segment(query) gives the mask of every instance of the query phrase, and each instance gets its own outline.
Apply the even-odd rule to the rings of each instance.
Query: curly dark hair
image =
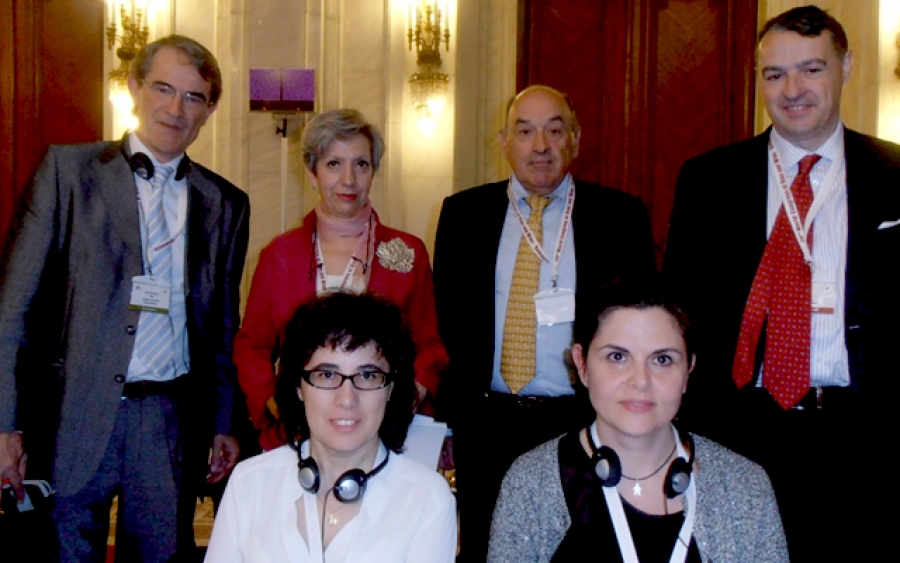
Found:
[[[388,364],[393,387],[379,431],[379,437],[388,449],[400,454],[413,416],[413,401],[416,394],[413,369],[415,348],[398,308],[381,298],[369,294],[331,293],[311,300],[299,307],[286,327],[284,343],[281,348],[280,369],[276,385],[275,400],[288,441],[297,447],[296,441],[309,436],[309,427],[303,402],[299,399],[297,391],[301,383],[301,376],[309,360],[318,349],[325,347],[351,352],[372,343]]]

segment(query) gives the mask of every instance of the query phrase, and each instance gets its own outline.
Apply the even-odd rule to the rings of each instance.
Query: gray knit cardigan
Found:
[[[693,534],[704,562],[788,562],[787,545],[774,494],[768,477],[760,466],[712,441],[695,435],[696,459],[693,477],[696,481],[698,509]],[[510,563],[549,562],[571,524],[561,482],[558,457],[559,437],[541,445],[519,457],[505,476],[493,517],[487,563]]]

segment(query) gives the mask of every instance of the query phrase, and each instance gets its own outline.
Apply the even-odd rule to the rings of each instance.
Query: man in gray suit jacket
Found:
[[[122,141],[51,147],[29,191],[21,225],[0,274],[0,473],[19,492],[25,471],[25,449],[33,453],[30,474],[45,450],[57,496],[54,512],[62,561],[101,560],[105,552],[111,499],[119,495],[118,546],[127,545],[145,561],[166,561],[193,548],[192,521],[198,486],[226,478],[238,456],[237,440],[230,436],[236,383],[231,357],[232,338],[239,325],[239,289],[248,239],[248,197],[225,179],[190,161],[184,152],[215,109],[221,92],[221,74],[213,54],[191,39],[174,35],[149,44],[137,57],[128,81],[140,125]]]

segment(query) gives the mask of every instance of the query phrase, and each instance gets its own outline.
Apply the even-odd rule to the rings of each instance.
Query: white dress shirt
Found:
[[[164,188],[163,203],[169,234],[175,237],[172,246],[172,283],[169,313],[173,324],[175,348],[174,355],[174,368],[162,373],[156,373],[146,367],[137,355],[132,355],[127,374],[126,381],[151,380],[162,381],[171,380],[189,371],[188,335],[186,330],[185,267],[186,238],[185,238],[188,198],[187,179],[176,180],[174,172],[168,179]],[[145,250],[147,246],[147,231],[145,221],[149,213],[148,207],[152,188],[149,181],[142,178],[136,172],[134,176],[141,204],[145,206],[139,217],[142,245]],[[163,166],[133,132],[127,138],[131,154],[142,152],[150,158],[154,167]],[[177,170],[184,154],[165,164]],[[143,254],[146,260],[146,249]],[[147,271],[146,263],[143,270]]]
[[[813,220],[813,282],[827,282],[835,284],[837,295],[834,313],[812,313],[810,365],[812,386],[847,386],[850,382],[848,356],[844,334],[846,265],[847,261],[847,191],[843,125],[839,124],[835,131],[823,145],[813,152],[794,146],[772,129],[771,138],[785,169],[788,186],[792,183],[799,170],[799,161],[810,153],[822,156],[810,172],[810,181],[815,199],[825,198]],[[770,161],[769,172],[767,214],[767,237],[771,234],[778,213],[782,205],[782,196],[776,176]],[[832,190],[825,192],[824,179],[833,165],[839,167]]]
[[[574,394],[574,376],[570,369],[569,353],[572,345],[573,323],[568,322],[551,325],[539,325],[537,331],[536,354],[536,373],[534,378],[518,393],[525,396],[558,396]],[[506,313],[513,273],[522,233],[522,229],[512,206],[508,205],[498,250],[495,278],[495,346],[493,373],[491,389],[509,394],[510,390],[500,371],[501,355]],[[551,200],[542,214],[542,246],[545,253],[552,260],[569,192],[574,183],[568,173],[558,187],[550,194]],[[559,265],[558,288],[575,290],[576,278],[574,232],[570,225]],[[527,221],[532,211],[526,201],[529,194],[513,174],[511,181],[513,196],[523,217]],[[541,261],[539,291],[552,289],[551,264]]]
[[[456,557],[457,537],[456,502],[445,479],[435,471],[401,454],[391,453],[385,468],[368,480],[359,513],[340,530],[322,555],[320,522],[315,518],[307,522],[308,544],[298,530],[297,506],[307,500],[315,502],[315,495],[304,490],[298,483],[298,454],[287,445],[246,460],[237,465],[227,485],[216,517],[205,560],[210,563],[453,563]]]

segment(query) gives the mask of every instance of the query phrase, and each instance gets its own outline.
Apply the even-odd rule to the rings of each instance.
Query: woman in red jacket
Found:
[[[440,374],[447,364],[447,354],[438,334],[430,261],[423,242],[413,235],[383,226],[371,206],[369,191],[384,152],[384,140],[378,131],[355,109],[338,109],[322,113],[310,121],[303,134],[302,153],[310,182],[320,193],[321,201],[303,220],[302,225],[275,238],[261,253],[254,275],[241,328],[234,341],[234,360],[253,424],[261,432],[260,443],[265,451],[285,444],[285,438],[279,428],[272,398],[275,390],[275,364],[278,360],[285,327],[299,305],[318,294],[339,291],[380,295],[400,308],[416,346],[415,377],[417,392],[416,407],[426,413],[430,412],[429,396],[436,392]]]

